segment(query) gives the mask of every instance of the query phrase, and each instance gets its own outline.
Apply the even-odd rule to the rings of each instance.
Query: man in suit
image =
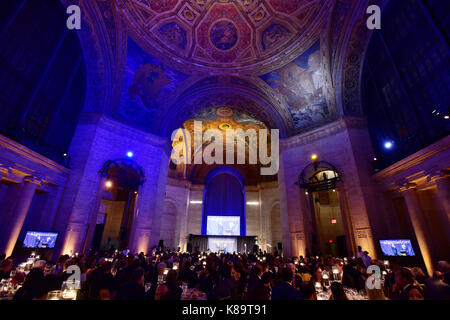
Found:
[[[252,267],[249,278],[248,285],[247,300],[269,300],[270,296],[270,288],[264,284],[264,282],[261,278],[263,274],[263,267],[259,264],[257,264]]]
[[[282,282],[274,287],[272,291],[272,300],[297,300],[301,299],[301,295],[299,291],[292,286],[292,283],[294,276],[292,269],[288,267],[286,267],[281,270],[280,275]]]

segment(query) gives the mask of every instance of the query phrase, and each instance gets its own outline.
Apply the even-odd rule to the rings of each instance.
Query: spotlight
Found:
[[[112,183],[110,180],[106,181],[105,184],[106,188],[111,188],[113,184]]]
[[[375,157],[372,159],[375,161],[379,160]]]
[[[445,119],[447,120],[450,119],[450,116],[449,115],[445,115],[444,118]]]
[[[69,154],[65,153],[64,152],[63,157],[67,157],[68,155]]]
[[[384,148],[390,150],[388,149],[392,149],[394,143],[391,141],[385,141],[384,144]]]
[[[317,159],[317,155],[316,154],[312,154],[311,157],[312,160],[316,160]]]
[[[132,158],[134,155],[135,154],[131,151],[128,151],[126,154],[126,155],[128,158]]]

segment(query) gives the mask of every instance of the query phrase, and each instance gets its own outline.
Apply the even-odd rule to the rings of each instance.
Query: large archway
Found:
[[[241,176],[237,171],[225,167],[214,170],[208,175],[205,185],[203,208],[202,229],[202,235],[239,236],[246,236],[245,205],[245,192]]]
[[[314,161],[308,165],[302,170],[297,183],[300,188],[305,190],[305,195],[309,203],[309,212],[311,224],[310,237],[309,241],[313,255],[348,256],[352,248],[352,243],[350,222],[345,211],[344,200],[344,194],[340,184],[342,175],[338,171],[335,166],[328,162],[324,161]]]
[[[140,186],[144,183],[145,177],[142,168],[130,159],[118,159],[106,162],[100,172],[102,178],[99,187],[96,204],[98,205],[93,214],[85,244],[85,250],[122,250],[127,248],[130,240]]]

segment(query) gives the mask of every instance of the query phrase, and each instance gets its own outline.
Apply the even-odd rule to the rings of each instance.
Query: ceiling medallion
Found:
[[[214,24],[211,28],[210,33],[210,40],[213,45],[218,49],[224,51],[232,49],[236,44],[238,40],[238,31],[234,23],[228,20],[220,20]]]

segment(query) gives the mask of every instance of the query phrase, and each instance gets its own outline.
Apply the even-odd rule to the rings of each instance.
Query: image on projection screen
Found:
[[[240,216],[207,216],[207,235],[217,235],[236,236],[240,236]]]

